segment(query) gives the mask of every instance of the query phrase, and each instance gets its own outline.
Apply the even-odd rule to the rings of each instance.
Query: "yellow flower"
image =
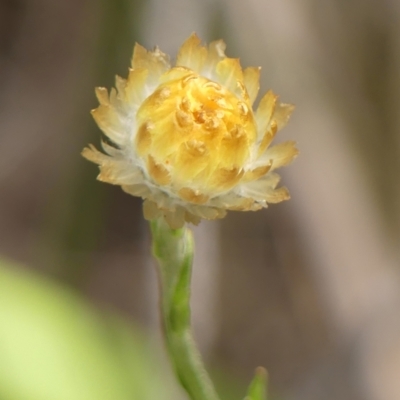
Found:
[[[294,143],[290,141],[269,147],[277,131],[285,125],[293,109],[292,105],[277,102],[277,96],[269,90],[261,100],[256,111],[251,108],[258,92],[260,68],[252,67],[242,70],[239,59],[225,57],[225,43],[221,40],[213,42],[207,47],[203,47],[199,38],[193,33],[184,43],[179,51],[175,65],[171,67],[168,56],[157,48],[153,51],[148,51],[139,45],[135,45],[131,68],[127,80],[116,77],[116,90],[112,88],[109,94],[105,88],[96,88],[96,94],[100,104],[92,113],[95,120],[107,139],[102,145],[105,155],[91,146],[83,150],[83,157],[100,165],[98,180],[121,186],[126,193],[144,198],[144,217],[149,220],[163,216],[172,228],[182,227],[186,221],[197,224],[203,219],[223,218],[228,210],[248,211],[261,209],[269,203],[276,203],[290,198],[285,187],[276,188],[280,178],[273,170],[291,162],[298,153]]]

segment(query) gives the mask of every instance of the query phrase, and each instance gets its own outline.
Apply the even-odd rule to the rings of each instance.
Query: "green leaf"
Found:
[[[24,270],[13,263],[0,260],[0,399],[5,400],[122,400],[132,399],[151,400],[169,399],[168,391],[157,364],[151,362],[151,353],[143,338],[136,330],[120,317],[110,313],[102,314],[93,309],[75,293],[62,286]]]
[[[256,374],[251,383],[248,390],[247,395],[244,400],[267,400],[267,388],[266,390],[267,382],[267,372],[264,368],[260,367],[256,369]]]

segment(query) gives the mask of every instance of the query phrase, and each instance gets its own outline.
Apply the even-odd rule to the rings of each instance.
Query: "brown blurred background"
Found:
[[[394,0],[310,1],[282,0],[215,1],[175,0],[57,0],[0,0],[0,254],[18,260],[75,288],[100,307],[115,307],[152,330],[157,330],[157,288],[149,248],[149,232],[141,214],[141,201],[123,193],[119,188],[94,181],[98,169],[81,158],[80,151],[89,141],[98,144],[100,135],[88,111],[96,106],[94,86],[112,87],[115,73],[125,77],[135,40],[149,48],[157,46],[173,55],[186,37],[195,30],[205,41],[222,38],[228,43],[227,55],[241,58],[242,66],[262,65],[262,93],[272,87],[284,101],[296,104],[295,116],[277,140],[296,139],[302,155],[282,175],[292,194],[292,200],[257,213],[231,213],[224,221],[201,224],[196,230],[197,244],[193,301],[195,332],[209,365],[238,381],[248,382],[256,365],[264,365],[269,370],[271,391],[284,400],[400,400],[400,258],[398,244],[400,233],[400,112],[400,3]]]

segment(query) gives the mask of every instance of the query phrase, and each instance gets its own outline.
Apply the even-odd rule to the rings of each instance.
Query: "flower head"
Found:
[[[261,100],[256,111],[251,108],[259,90],[260,68],[251,67],[242,70],[239,60],[224,56],[225,44],[222,40],[213,42],[207,47],[202,46],[199,38],[193,33],[184,43],[179,51],[175,65],[171,66],[168,56],[157,48],[153,51],[148,51],[139,45],[135,45],[131,68],[127,80],[116,77],[116,89],[96,88],[96,94],[100,104],[92,113],[95,120],[107,139],[102,144],[105,155],[91,146],[83,150],[83,156],[101,167],[98,180],[121,186],[125,192],[144,199],[144,217],[149,220],[163,216],[172,228],[179,228],[186,222],[197,224],[202,219],[213,219],[225,217],[227,210],[249,211],[267,207],[267,203],[276,203],[290,198],[285,187],[276,188],[280,178],[273,170],[291,162],[298,153],[294,143],[290,141],[269,147],[277,131],[286,124],[293,109],[292,105],[277,102],[277,96],[269,90]]]

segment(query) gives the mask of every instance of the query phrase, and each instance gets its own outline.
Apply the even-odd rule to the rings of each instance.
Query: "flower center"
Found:
[[[145,161],[149,175],[157,184],[167,186],[184,198],[188,190],[194,193],[200,198],[188,200],[200,203],[206,198],[220,194],[230,189],[239,181],[243,174],[243,167],[250,154],[250,148],[256,139],[256,129],[253,113],[250,105],[220,85],[187,69],[177,68],[170,71],[171,77],[161,84],[142,104],[137,113],[138,131],[135,139],[137,152]]]

